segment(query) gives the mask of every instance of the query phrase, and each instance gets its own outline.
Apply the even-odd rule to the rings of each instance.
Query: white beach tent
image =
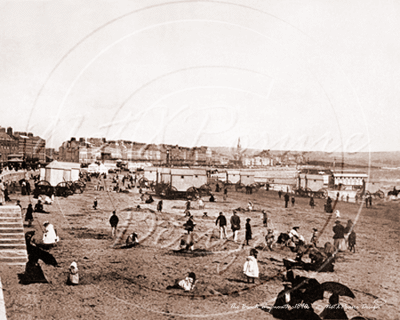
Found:
[[[74,181],[79,180],[80,165],[79,163],[65,162],[59,162],[55,160],[46,166],[44,172],[44,176],[42,176],[43,171],[41,171],[41,175],[40,179],[48,181],[52,186],[56,186],[58,183],[66,181]]]
[[[104,174],[108,174],[108,169],[102,162],[99,167],[99,171],[97,171],[101,174],[106,173]]]
[[[93,163],[89,165],[88,168],[88,172],[91,173],[95,173],[99,172],[99,166],[95,163]]]

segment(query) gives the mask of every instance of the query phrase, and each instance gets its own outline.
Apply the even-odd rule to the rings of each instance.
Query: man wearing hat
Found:
[[[233,211],[233,216],[232,216],[230,221],[231,225],[231,227],[233,234],[233,239],[236,243],[237,240],[238,232],[240,229],[240,219],[238,215],[237,217],[236,211]]]
[[[223,214],[223,212],[220,212],[218,218],[216,219],[216,223],[217,227],[219,224],[220,232],[220,239],[224,239],[223,238],[227,239],[226,227],[227,223],[226,218]]]
[[[333,235],[334,242],[334,246],[337,251],[346,251],[346,246],[344,234],[345,230],[344,226],[343,226],[339,220],[336,220],[335,222],[335,226],[333,227],[334,237]]]

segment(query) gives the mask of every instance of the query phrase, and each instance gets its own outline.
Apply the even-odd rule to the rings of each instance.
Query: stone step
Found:
[[[22,216],[20,207],[16,206],[0,206],[0,264],[23,265],[28,261],[28,257],[26,248],[23,224]]]
[[[3,249],[1,250],[0,251],[0,257],[20,256],[27,256],[27,251],[23,249]]]
[[[25,246],[25,239],[23,238],[18,238],[10,239],[4,238],[6,239],[2,238],[4,239],[0,239],[0,245],[5,244],[24,244]]]
[[[18,222],[22,220],[20,216],[16,217],[4,217],[0,216],[0,223],[5,222],[5,223],[8,222]]]
[[[22,227],[16,228],[5,228],[0,227],[0,237],[2,237],[2,234],[15,233],[22,233],[22,235],[24,231]]]
[[[2,211],[0,214],[1,217],[19,217],[21,216],[21,212],[13,211]],[[1,209],[1,205],[0,207]]]
[[[0,238],[3,239],[21,239],[25,240],[25,237],[23,233],[1,233],[0,236],[1,236]]]
[[[19,228],[19,229],[24,226],[22,224],[20,221],[16,222],[4,222],[0,221],[0,228]]]
[[[23,244],[0,244],[0,250],[4,250],[4,249],[8,250],[9,249],[22,249],[26,250],[26,246],[24,242]]]
[[[16,265],[25,265],[28,260],[28,258],[26,257],[0,257],[0,266],[1,264]]]

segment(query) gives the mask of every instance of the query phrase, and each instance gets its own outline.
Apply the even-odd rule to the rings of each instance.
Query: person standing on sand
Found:
[[[97,202],[97,197],[95,197],[93,205],[93,209],[96,210],[97,210],[98,200]]]
[[[184,225],[185,229],[188,233],[187,234],[187,241],[186,239],[187,248],[192,251],[194,250],[194,241],[192,233],[194,230],[195,225],[196,225],[193,220],[193,216],[191,215],[190,215],[188,220]]]
[[[315,204],[313,196],[311,196],[309,204],[312,210],[313,208],[314,210]]]
[[[240,229],[240,219],[238,215],[237,217],[236,211],[233,211],[233,216],[231,217],[230,224],[231,222],[231,227],[233,234],[233,239],[236,243],[237,242],[238,232]]]
[[[295,203],[295,198],[293,195],[291,199],[292,207],[294,207]]]
[[[225,186],[223,196],[223,200],[226,201],[227,197],[227,195],[228,191],[226,187]]]
[[[216,225],[218,226],[219,224],[220,232],[220,239],[224,239],[223,238],[227,239],[226,227],[227,223],[226,218],[223,214],[224,213],[220,212],[218,217],[216,221]]]
[[[205,207],[203,200],[200,198],[198,200],[198,204],[199,210],[202,209],[206,208]]]
[[[28,223],[28,227],[31,227],[32,226],[33,218],[33,209],[32,204],[29,204],[27,208],[26,214],[25,217],[25,221],[29,222]]]
[[[116,215],[116,211],[113,211],[113,212],[112,216],[111,216],[109,221],[112,229],[112,234],[113,238],[115,236],[117,231],[117,227],[119,220],[118,216]]]
[[[344,229],[344,236],[346,244],[347,246],[348,242],[348,239],[351,232],[353,228],[353,224],[352,220],[348,220],[346,227]]]
[[[0,180],[0,205],[3,205],[3,202],[5,202],[4,196],[4,192],[5,188],[3,184],[1,178]]]
[[[344,231],[345,229],[338,219],[335,223],[335,226],[333,227],[334,237],[333,235],[334,242],[334,246],[337,251],[345,251],[346,249],[344,234]]]
[[[157,210],[160,214],[162,211],[163,205],[163,201],[161,200],[160,200],[157,205]]]
[[[247,276],[247,282],[250,283],[255,283],[255,278],[259,278],[259,270],[257,260],[258,251],[254,248],[250,250],[250,254],[246,259],[243,269],[244,274]]]
[[[284,196],[285,206],[286,209],[288,206],[288,202],[289,204],[290,197],[288,193],[287,192]]]
[[[246,241],[246,245],[249,245],[249,240],[253,239],[252,238],[252,232],[250,223],[251,219],[249,218],[246,219],[245,231],[246,229],[245,237]]]
[[[354,252],[355,254],[356,238],[356,234],[353,229],[349,235],[348,240],[348,248],[350,252]]]
[[[279,199],[281,199],[282,193],[282,192],[280,189],[278,192]]]
[[[263,225],[264,227],[268,227],[268,216],[266,211],[264,210],[262,210],[263,218]]]

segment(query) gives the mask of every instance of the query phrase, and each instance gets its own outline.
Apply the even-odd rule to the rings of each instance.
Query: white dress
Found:
[[[59,238],[56,233],[52,224],[50,224],[46,226],[45,232],[43,235],[43,243],[46,244],[53,244],[59,241]]]
[[[258,278],[259,276],[259,270],[257,261],[255,257],[253,256],[248,256],[244,265],[243,270],[244,274],[249,277]]]

